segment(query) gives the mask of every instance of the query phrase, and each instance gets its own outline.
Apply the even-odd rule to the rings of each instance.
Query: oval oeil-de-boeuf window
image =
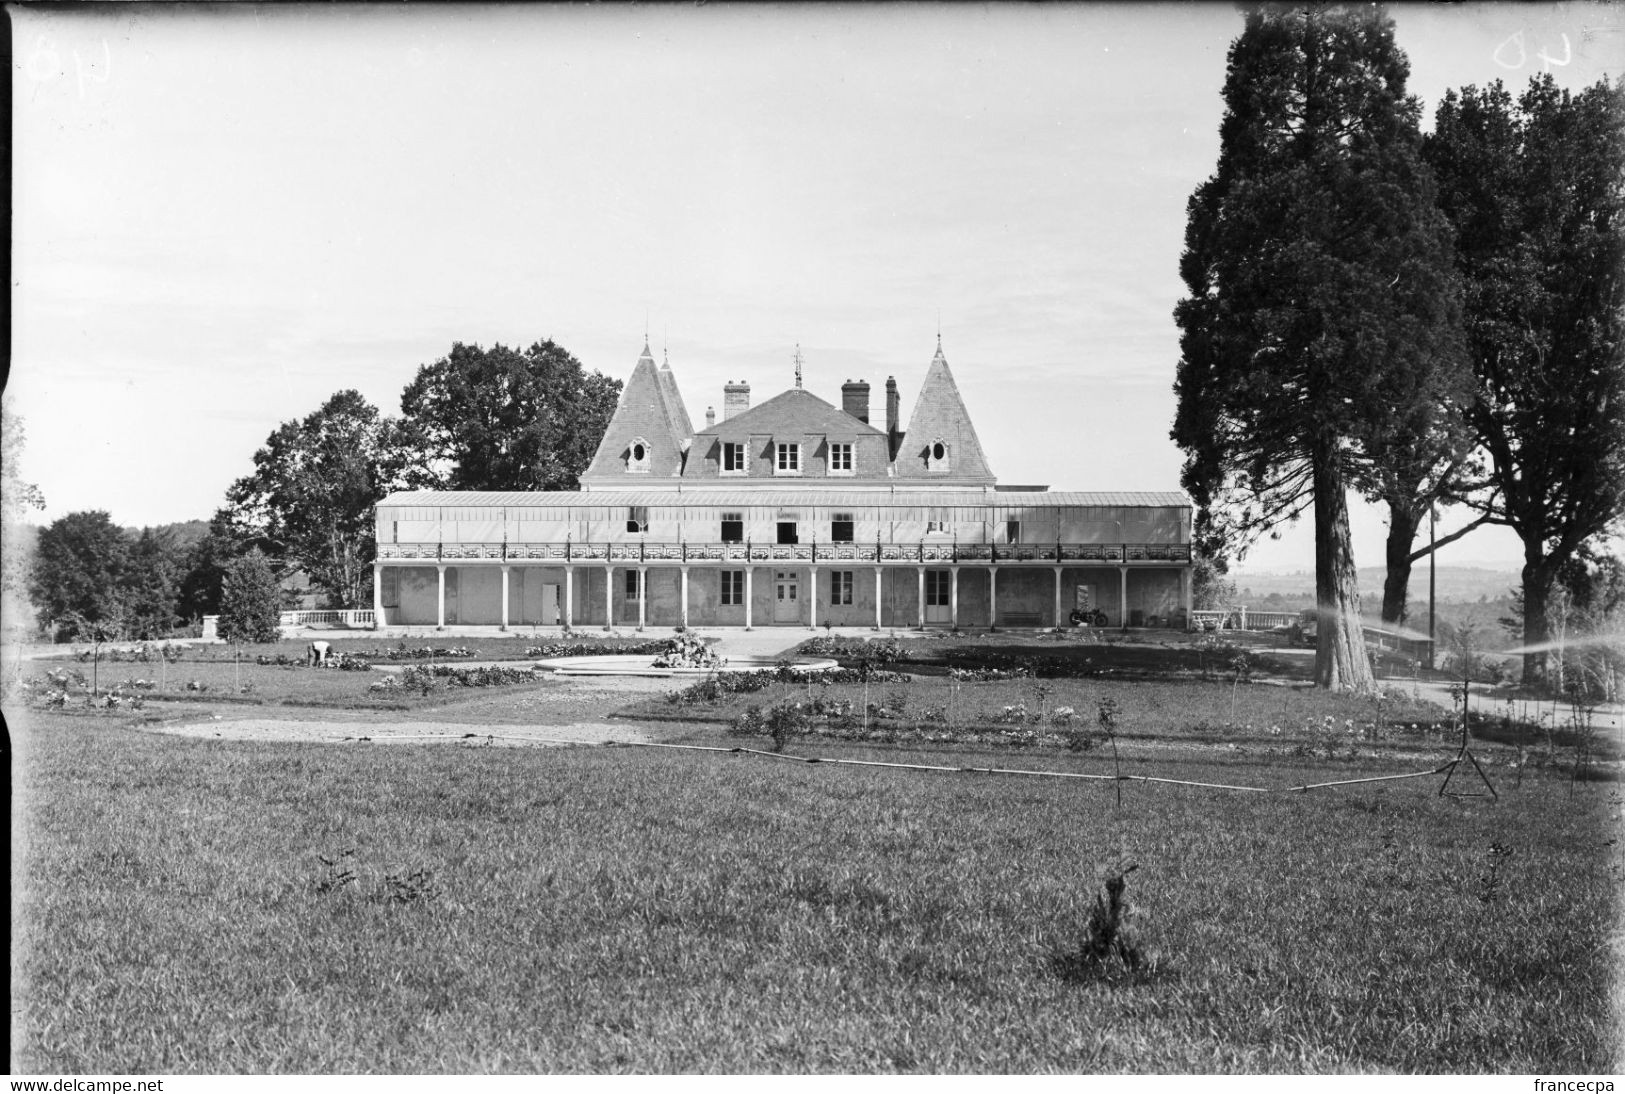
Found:
[[[945,445],[941,442],[936,442],[932,448],[932,459],[940,461],[945,457],[946,452]]]
[[[643,445],[634,445],[632,454],[635,462],[642,462],[645,458],[645,449]]]

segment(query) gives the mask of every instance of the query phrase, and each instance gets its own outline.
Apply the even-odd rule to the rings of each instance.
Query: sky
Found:
[[[234,6],[13,8],[13,362],[5,397],[27,431],[20,471],[48,500],[39,521],[99,508],[127,527],[209,518],[272,430],[350,387],[393,415],[405,384],[457,342],[519,346],[552,338],[591,368],[625,380],[647,338],[672,367],[696,424],[730,379],[749,380],[756,403],[791,386],[798,346],[808,389],[839,406],[842,381],[869,379],[881,414],[885,378],[896,376],[908,414],[939,337],[999,481],[1074,490],[1178,490],[1181,453],[1170,439],[1186,199],[1216,166],[1226,52],[1242,21],[1231,4],[1024,6]],[[1515,89],[1543,70],[1573,89],[1625,71],[1625,8],[1593,2],[1536,5],[1396,5],[1391,10],[1428,120],[1446,89],[1502,79]],[[1309,521],[1249,550],[1240,572],[1313,570]],[[1481,529],[1440,554],[1441,563],[1516,566],[1520,545],[1505,529]],[[1356,561],[1381,566],[1384,523],[1379,509],[1354,507]],[[1468,518],[1446,513],[1440,534]]]

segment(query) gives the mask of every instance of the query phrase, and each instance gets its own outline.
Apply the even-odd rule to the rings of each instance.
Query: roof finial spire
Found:
[[[669,368],[669,341],[668,332],[663,331],[663,357],[662,364],[664,368]]]
[[[802,370],[803,360],[798,341],[793,357],[795,368],[795,387],[799,390],[802,386]]]
[[[937,337],[937,354],[941,356],[942,350],[941,317],[940,307],[938,310]]]

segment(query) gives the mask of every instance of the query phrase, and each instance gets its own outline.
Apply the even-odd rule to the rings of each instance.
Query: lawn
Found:
[[[1615,785],[1496,773],[1502,798],[1439,798],[1435,779],[1266,796],[1126,783],[1120,811],[1110,783],[847,767],[668,749],[510,749],[232,744],[144,734],[105,716],[15,718],[12,1072],[1333,1072],[1611,1073],[1620,1067],[1609,939],[1618,917],[1620,797]],[[1127,761],[1129,772],[1280,785],[1404,770],[1380,759],[1321,762],[1195,751]],[[1124,862],[1141,967],[1067,977],[1105,869]],[[942,763],[941,749],[824,741],[817,751],[848,758]],[[1038,749],[1022,765],[1101,771],[1101,755]],[[953,762],[1004,764],[1006,751],[959,748]]]

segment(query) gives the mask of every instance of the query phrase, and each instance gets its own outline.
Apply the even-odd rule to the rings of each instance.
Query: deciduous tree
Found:
[[[255,548],[246,554],[235,559],[227,566],[222,588],[221,609],[217,632],[224,641],[236,643],[273,642],[279,637],[280,592],[277,578],[264,554]]]
[[[129,541],[105,511],[84,511],[66,514],[40,531],[29,581],[29,594],[44,628],[59,640],[72,638],[91,623],[121,627],[125,611],[123,588],[129,556]]]
[[[8,596],[20,592],[25,586],[31,543],[22,526],[28,511],[42,509],[45,503],[43,495],[36,485],[22,480],[20,476],[20,459],[25,439],[23,421],[0,399],[0,595]]]
[[[171,529],[149,527],[142,530],[130,544],[122,587],[128,636],[143,640],[168,637],[176,621],[178,584],[184,555]]]
[[[1313,509],[1317,598],[1321,615],[1315,673],[1318,684],[1334,689],[1366,689],[1374,684],[1362,634],[1346,503],[1348,489],[1375,489],[1374,458],[1413,423],[1409,408],[1440,399],[1461,364],[1457,291],[1450,265],[1449,236],[1419,157],[1418,104],[1405,93],[1409,64],[1394,42],[1392,22],[1380,8],[1312,5],[1306,8],[1251,10],[1230,52],[1218,171],[1192,195],[1181,272],[1190,295],[1175,310],[1182,333],[1174,438],[1187,453],[1183,479],[1209,524],[1244,539]]]
[[[336,608],[353,608],[370,602],[371,564],[375,554],[373,505],[401,480],[410,456],[400,447],[397,427],[354,390],[335,393],[319,409],[303,419],[283,423],[254,456],[255,473],[237,481],[228,491],[229,538],[257,543],[286,570],[302,569]]]
[[[541,341],[522,352],[498,344],[488,349],[456,342],[448,356],[422,367],[402,395],[404,422],[434,481],[427,484],[450,490],[567,490],[577,488],[579,474],[586,469],[615,409],[622,382],[585,369],[577,359],[552,341]]]
[[[1525,654],[1525,680],[1543,675],[1549,625],[1548,599],[1562,569],[1587,544],[1618,528],[1625,505],[1625,115],[1625,84],[1600,83],[1577,94],[1559,89],[1549,75],[1535,78],[1517,101],[1500,83],[1449,93],[1441,104],[1425,152],[1439,181],[1439,203],[1456,227],[1456,263],[1464,284],[1468,340],[1475,387],[1469,413],[1476,441],[1487,455],[1490,492],[1476,502],[1485,518],[1511,527],[1522,540],[1523,641],[1537,648]]]

